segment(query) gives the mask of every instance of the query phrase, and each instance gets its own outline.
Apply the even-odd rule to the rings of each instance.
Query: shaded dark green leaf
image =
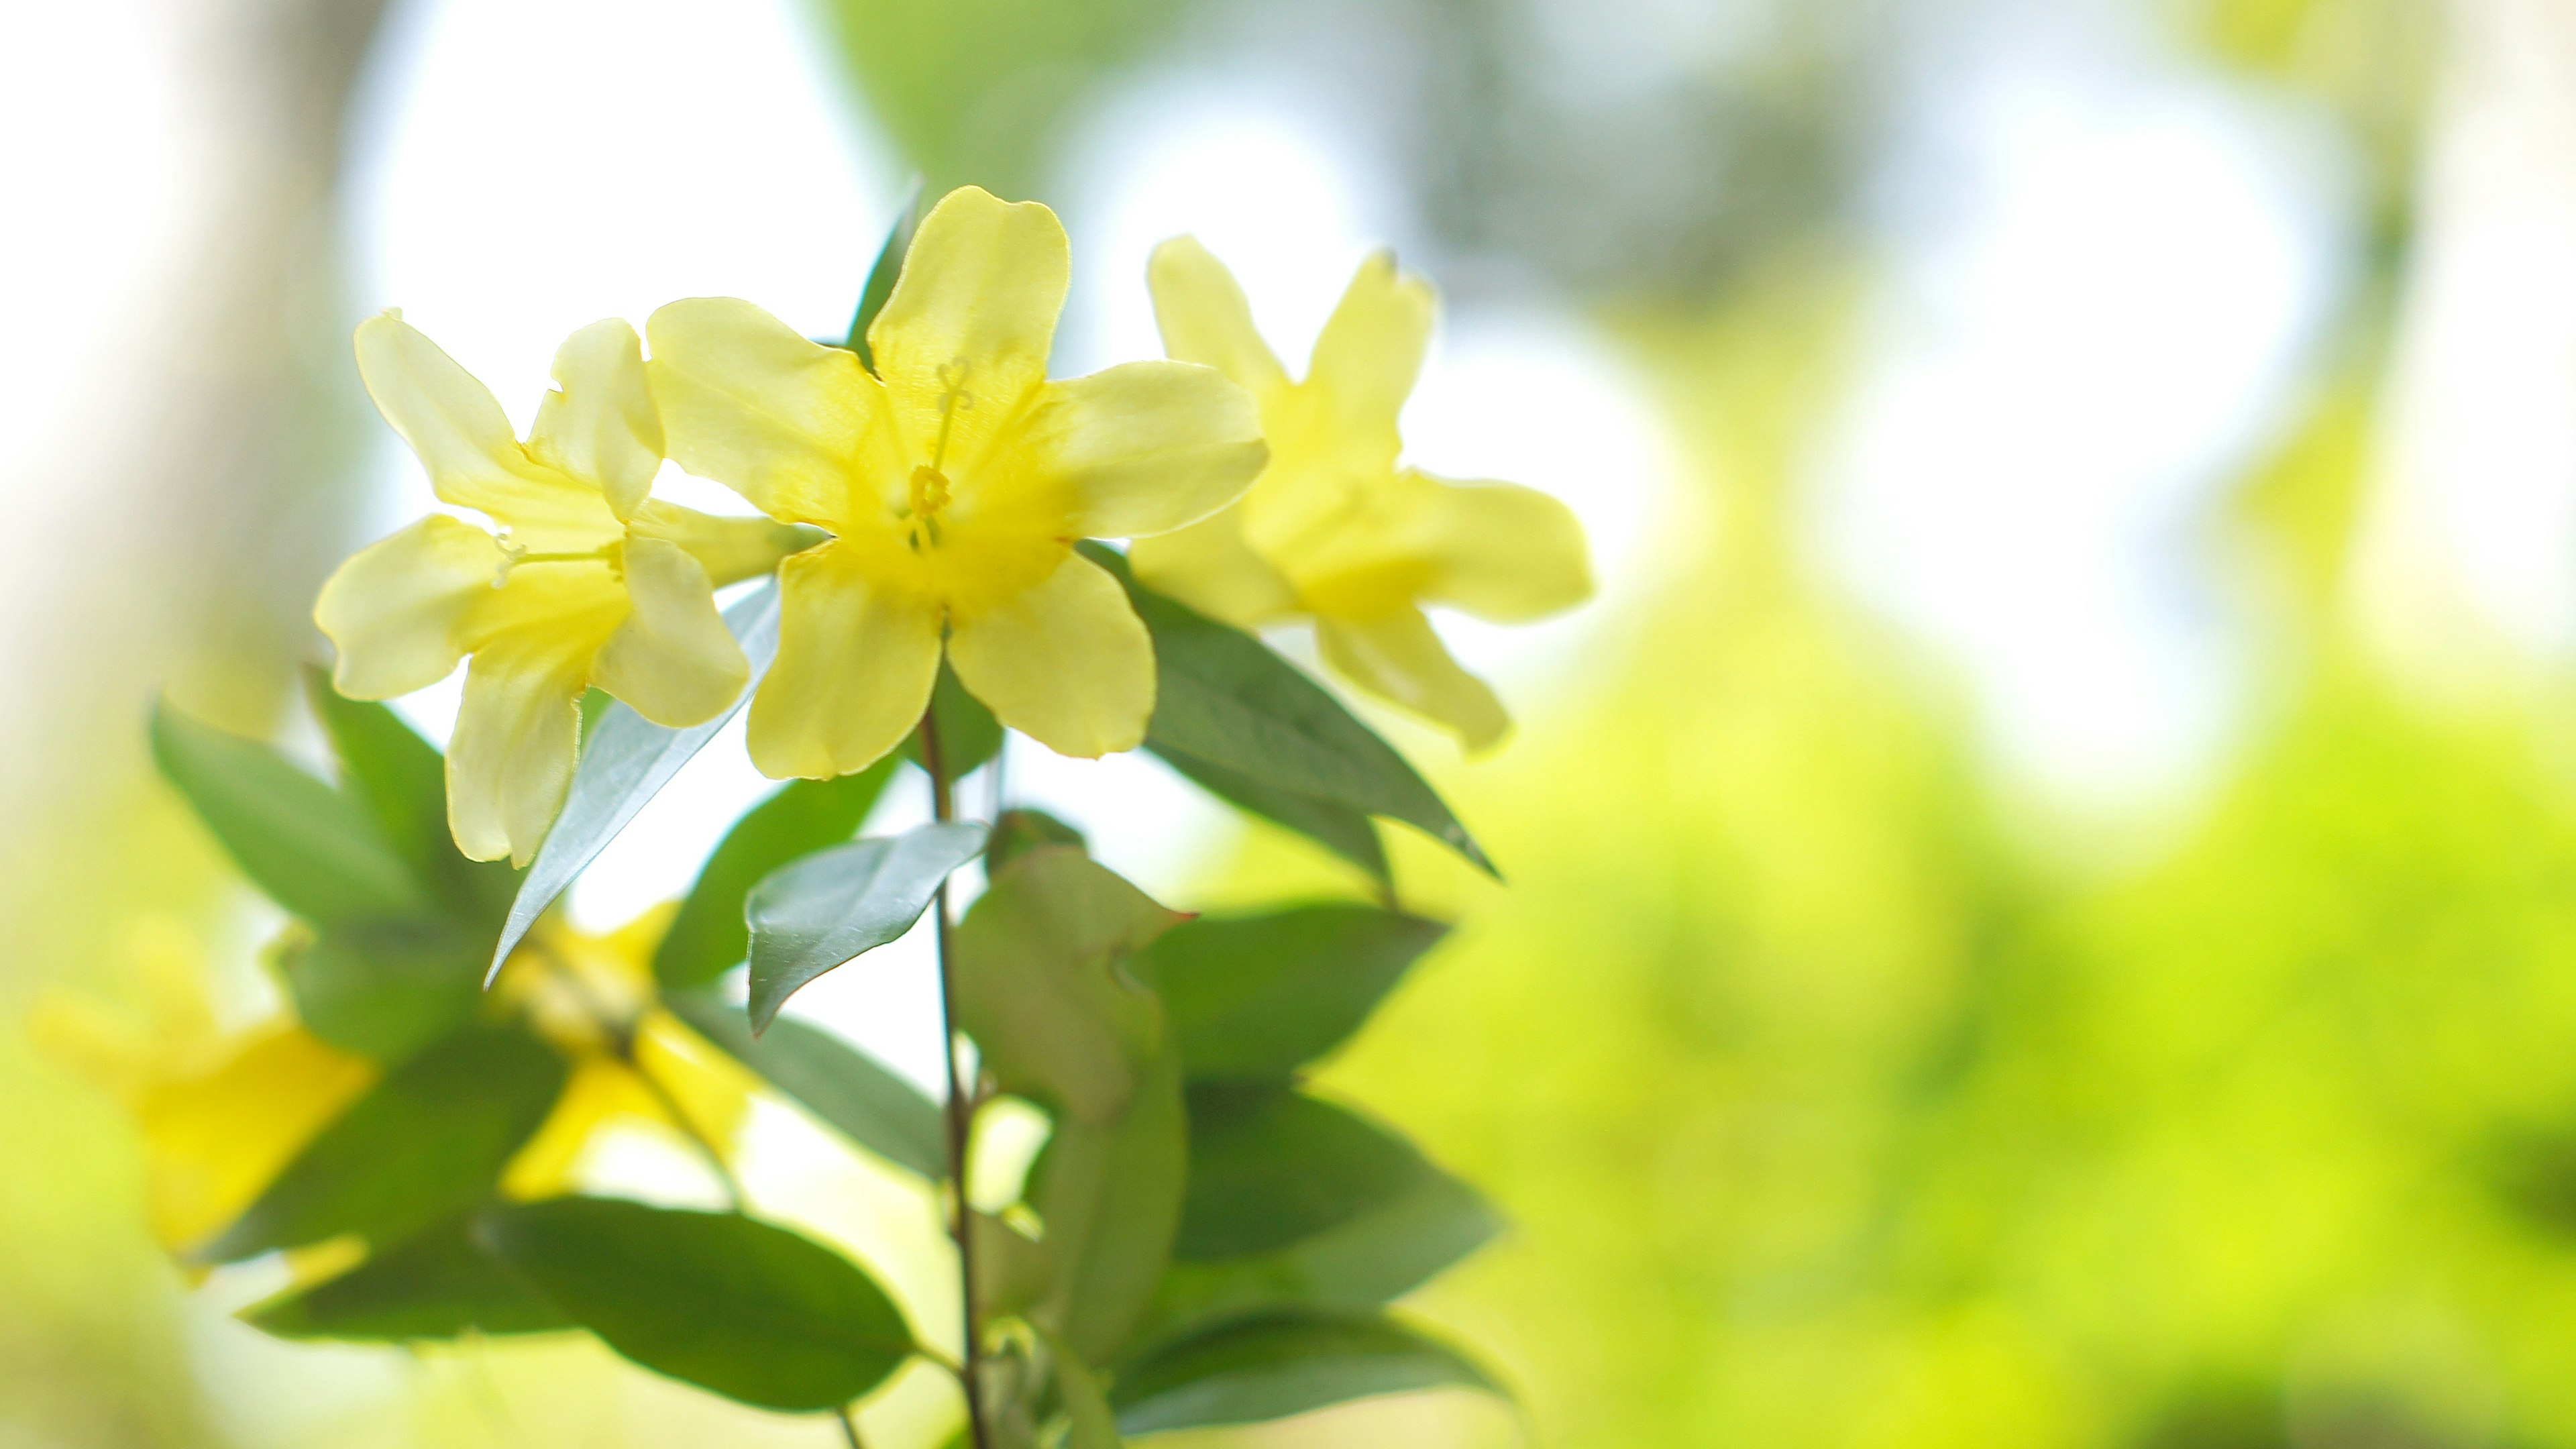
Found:
[[[1391,884],[1392,874],[1376,824],[1367,813],[1328,800],[1284,790],[1197,757],[1169,745],[1149,740],[1147,748],[1192,782],[1241,809],[1308,838],[1356,866],[1383,887]]]
[[[235,1261],[274,1249],[304,1246],[343,1234],[358,1234],[373,1242],[391,1242],[475,1204],[491,1193],[508,1161],[538,1128],[562,1088],[567,1069],[549,1047],[515,1028],[477,1027],[455,1033],[396,1068],[304,1149],[233,1226],[194,1256],[204,1261]]]
[[[970,693],[943,659],[936,681],[929,716],[935,723],[942,770],[954,781],[993,759],[1002,746],[1003,729],[985,705]],[[928,769],[918,729],[898,747],[902,757]]]
[[[945,1171],[944,1135],[939,1109],[906,1081],[828,1031],[791,1018],[775,1022],[755,1039],[743,1009],[705,992],[678,992],[665,997],[665,1004],[694,1029],[860,1147],[927,1178],[936,1179]]]
[[[724,712],[698,726],[676,731],[654,725],[621,703],[611,703],[595,728],[585,732],[581,757],[561,811],[519,885],[487,969],[487,985],[546,908],[749,699],[774,657],[777,649],[778,589],[775,579],[766,581],[724,610],[724,620],[750,660],[751,677],[741,697]]]
[[[949,874],[980,853],[989,828],[980,821],[947,821],[921,826],[900,836],[859,841],[804,857],[768,875],[750,893],[744,906],[749,928],[749,1018],[755,1034],[767,1028],[788,996],[820,976],[905,934],[918,921]]]
[[[1056,1278],[1036,1317],[1087,1363],[1108,1363],[1122,1349],[1146,1314],[1167,1265],[1178,1224],[1186,1166],[1186,1127],[1177,1054],[1167,1050],[1145,1067],[1119,1117],[1103,1123],[1067,1117],[1059,1122],[1032,1187],[1032,1202],[1044,1221]]]
[[[482,942],[451,920],[432,918],[340,922],[323,927],[316,937],[290,946],[280,954],[279,964],[303,1024],[322,1039],[385,1063],[402,1059],[446,1033],[475,1010],[481,997]]]
[[[1045,812],[1024,808],[1003,811],[995,823],[986,851],[987,871],[998,872],[1027,851],[1048,845],[1068,845],[1080,850],[1088,845],[1081,831]]]
[[[867,333],[890,298],[925,210],[922,179],[916,175],[908,186],[866,280],[844,344],[873,373],[877,368]]]
[[[1263,1316],[1233,1322],[1167,1346],[1120,1375],[1111,1393],[1120,1428],[1129,1435],[1269,1421],[1362,1398],[1438,1388],[1466,1388],[1504,1394],[1488,1375],[1454,1349],[1386,1317],[1305,1312]]]
[[[774,871],[811,853],[849,840],[855,834],[894,773],[896,762],[890,757],[863,771],[829,780],[792,781],[744,814],[731,828],[705,864],[657,950],[654,964],[657,980],[668,990],[704,986],[747,959],[749,940],[744,904],[752,888]]]
[[[1174,1250],[1176,1258],[1203,1262],[1271,1252],[1402,1199],[1430,1168],[1406,1141],[1336,1105],[1273,1087],[1193,1086],[1188,1094],[1190,1154],[1184,1214]]]
[[[283,1338],[358,1341],[445,1340],[466,1334],[497,1335],[573,1330],[581,1327],[469,1236],[465,1219],[452,1217],[377,1253],[347,1273],[246,1310],[241,1317],[262,1330]]]
[[[397,714],[383,704],[346,699],[334,690],[325,671],[306,671],[307,695],[331,742],[342,773],[342,791],[362,802],[390,845],[453,914],[487,932],[497,926],[516,888],[517,874],[506,862],[473,862],[456,850],[447,822],[444,757]]]
[[[424,889],[360,803],[293,764],[265,744],[223,732],[179,712],[165,701],[155,708],[150,729],[154,761],[251,881],[291,913],[315,923],[425,913],[431,904]]]
[[[1147,951],[1143,968],[1155,983],[1192,1079],[1282,1079],[1335,1048],[1354,1033],[1409,967],[1447,934],[1442,923],[1359,904],[1322,903],[1248,917],[1193,920],[1173,929]]]
[[[479,1224],[479,1239],[560,1308],[627,1358],[645,1367],[755,1406],[787,1411],[823,1411],[846,1404],[875,1388],[915,1351],[909,1329],[893,1302],[871,1277],[840,1254],[788,1230],[738,1215],[664,1209],[613,1199],[573,1197],[487,1210]]]
[[[1123,970],[1125,960],[1182,919],[1070,846],[1046,846],[1028,852],[997,873],[952,937],[957,1018],[1004,1089],[1076,1118],[1105,1124],[1123,1112],[1139,1070],[1161,1050],[1161,1012],[1152,995]]]
[[[1084,554],[1118,576],[1154,640],[1159,690],[1147,737],[1159,753],[1164,747],[1282,791],[1404,821],[1446,843],[1489,873],[1493,866],[1451,811],[1409,763],[1321,687],[1249,634],[1206,617],[1135,582],[1123,556],[1099,544],[1084,543]]]

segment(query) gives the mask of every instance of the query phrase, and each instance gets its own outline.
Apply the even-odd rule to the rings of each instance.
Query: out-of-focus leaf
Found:
[[[585,732],[581,757],[563,807],[522,880],[485,974],[487,986],[544,910],[748,700],[777,653],[778,597],[776,581],[770,578],[726,609],[723,618],[749,659],[751,674],[741,698],[715,718],[686,730],[672,730],[651,724],[622,703],[612,704],[594,729]]]
[[[579,1329],[579,1325],[473,1240],[462,1217],[440,1222],[374,1255],[347,1273],[253,1307],[241,1315],[248,1323],[281,1338],[357,1341],[448,1340],[467,1333],[502,1335]]]
[[[1149,1331],[1153,1336],[1245,1312],[1294,1306],[1369,1310],[1393,1301],[1489,1242],[1502,1227],[1494,1212],[1472,1188],[1434,1167],[1427,1169],[1404,1195],[1273,1253],[1216,1262],[1173,1264],[1157,1293]]]
[[[970,1214],[976,1257],[976,1283],[981,1313],[987,1317],[1017,1316],[1043,1299],[1052,1283],[1053,1265],[1046,1244],[1029,1238],[1004,1220],[978,1211]]]
[[[347,1233],[389,1243],[475,1204],[489,1194],[509,1160],[538,1128],[563,1086],[566,1066],[553,1051],[521,1030],[471,1027],[435,1044],[397,1068],[310,1143],[233,1226],[194,1256],[205,1262],[237,1261],[269,1250],[304,1246]]]
[[[1148,949],[1140,970],[1154,981],[1192,1079],[1279,1080],[1335,1048],[1357,1029],[1409,967],[1447,933],[1439,922],[1358,904],[1324,903],[1248,917],[1192,920],[1175,928]]]
[[[945,1172],[945,1145],[939,1109],[906,1081],[829,1032],[792,1018],[775,1022],[755,1039],[744,1011],[705,992],[678,992],[665,997],[665,1004],[684,1022],[859,1146],[930,1180]]]
[[[1504,1396],[1491,1377],[1452,1348],[1383,1316],[1304,1312],[1267,1315],[1233,1322],[1167,1346],[1118,1375],[1112,1394],[1120,1428],[1129,1435],[1269,1421],[1357,1399],[1437,1388],[1469,1388]]]
[[[1383,887],[1392,883],[1391,869],[1376,825],[1367,813],[1328,800],[1284,790],[1197,757],[1169,745],[1148,740],[1147,748],[1193,783],[1244,810],[1311,839],[1333,853],[1355,865]]]
[[[826,781],[794,780],[740,817],[709,858],[656,952],[655,975],[665,989],[682,990],[707,984],[747,958],[749,937],[744,904],[752,888],[774,871],[809,854],[849,840],[864,821],[897,766],[891,756],[866,770]]]
[[[1165,747],[1282,791],[1404,821],[1442,841],[1489,874],[1494,867],[1446,805],[1405,759],[1308,677],[1250,635],[1202,615],[1135,582],[1123,556],[1099,544],[1084,543],[1085,556],[1118,575],[1154,641],[1159,689],[1147,739],[1159,752]]]
[[[387,841],[425,884],[460,918],[487,931],[496,926],[516,888],[517,874],[506,862],[475,862],[456,850],[447,822],[444,763],[440,753],[386,705],[341,697],[321,669],[306,670],[307,695],[330,740],[342,773],[342,790],[365,805]]]
[[[871,373],[877,369],[867,332],[890,298],[924,211],[923,184],[919,175],[912,179],[867,277],[844,346],[856,353]]]
[[[1070,1117],[1061,1120],[1045,1154],[1045,1170],[1034,1184],[1032,1201],[1046,1224],[1046,1243],[1056,1269],[1052,1289],[1033,1317],[1059,1335],[1085,1363],[1110,1363],[1141,1322],[1167,1265],[1178,1224],[1186,1169],[1187,1140],[1178,1055],[1166,1049],[1144,1070],[1119,1117],[1103,1124]]]
[[[936,726],[942,769],[953,782],[993,759],[1002,747],[1003,729],[987,707],[968,691],[943,659],[936,682],[929,716]],[[899,746],[900,755],[925,769],[929,768],[921,748],[922,740],[917,730]]]
[[[792,1412],[832,1410],[871,1391],[912,1354],[915,1345],[899,1310],[872,1278],[844,1257],[791,1231],[735,1214],[672,1210],[612,1199],[573,1197],[486,1210],[477,1225],[480,1240],[565,1312],[637,1364],[751,1405]]]
[[[1003,811],[995,823],[986,853],[987,872],[998,872],[1029,850],[1048,845],[1068,845],[1081,850],[1087,843],[1081,831],[1045,812],[1022,808]]]
[[[289,946],[278,960],[303,1025],[326,1041],[385,1063],[400,1060],[441,1036],[474,1011],[480,999],[481,943],[452,921],[439,917],[331,923],[312,939]]]
[[[1271,1252],[1402,1199],[1430,1168],[1409,1143],[1341,1108],[1291,1091],[1265,1087],[1193,1086],[1189,1092],[1189,1171],[1183,1218],[1173,1253],[1177,1258],[1202,1262]]]
[[[164,701],[155,708],[151,723],[152,750],[160,771],[189,801],[198,815],[251,881],[288,911],[314,923],[425,913],[431,904],[422,886],[361,804],[299,768],[266,745],[226,733],[186,716]]]
[[[765,1029],[792,992],[862,954],[901,937],[918,921],[946,877],[981,851],[989,826],[977,821],[948,821],[924,825],[897,837],[863,840],[804,857],[766,876],[746,897],[750,963],[749,1018],[755,1034]]]
[[[957,1016],[1004,1089],[1091,1123],[1108,1123],[1124,1112],[1137,1075],[1159,1050],[1162,1016],[1152,994],[1123,971],[1124,958],[1144,948],[1183,917],[1158,905],[1132,885],[1071,847],[1047,846],[1030,851],[991,877],[991,884],[952,937]]]
[[[1040,1328],[1039,1335],[1047,1349],[1067,1424],[1063,1449],[1117,1449],[1122,1443],[1114,1413],[1091,1367],[1082,1362],[1060,1338]]]

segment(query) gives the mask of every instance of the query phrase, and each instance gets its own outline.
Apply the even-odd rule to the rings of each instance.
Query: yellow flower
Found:
[[[1009,205],[971,186],[951,193],[923,220],[892,295],[867,335],[879,371],[872,375],[851,351],[814,344],[745,301],[698,298],[666,305],[649,320],[651,383],[670,431],[671,455],[692,472],[726,483],[776,519],[822,526],[833,539],[784,563],[779,655],[751,706],[751,758],[770,777],[826,777],[860,770],[893,748],[923,715],[944,649],[960,680],[1004,722],[1066,755],[1097,756],[1140,744],[1156,691],[1150,640],[1115,579],[1071,550],[1081,537],[1136,537],[1184,527],[1232,501],[1265,459],[1252,400],[1211,369],[1168,360],[1127,364],[1072,381],[1050,382],[1045,369],[1069,274],[1068,240],[1054,213],[1038,203]]]
[[[1214,366],[1255,395],[1271,449],[1270,464],[1240,503],[1191,528],[1136,544],[1129,555],[1141,581],[1243,628],[1311,617],[1325,664],[1362,688],[1448,727],[1472,750],[1489,749],[1506,734],[1510,721],[1490,688],[1456,664],[1433,631],[1422,605],[1445,605],[1488,620],[1519,623],[1568,608],[1590,596],[1591,581],[1581,526],[1561,503],[1533,490],[1504,483],[1451,483],[1399,465],[1398,416],[1426,352],[1435,306],[1433,290],[1382,252],[1365,261],[1318,340],[1304,381],[1292,381],[1254,328],[1243,293],[1228,270],[1192,237],[1164,242],[1151,259],[1150,280],[1162,336],[1171,356]]]
[[[381,412],[419,457],[442,501],[486,514],[503,527],[502,537],[452,517],[434,514],[351,557],[322,588],[314,618],[339,649],[334,684],[350,698],[387,699],[434,684],[472,656],[447,762],[450,824],[460,850],[474,859],[530,860],[558,808],[576,763],[578,698],[595,684],[658,724],[678,728],[705,722],[734,702],[748,678],[748,664],[712,602],[712,589],[771,569],[796,540],[768,519],[720,519],[647,498],[664,448],[634,329],[615,319],[592,324],[565,341],[529,439],[520,443],[490,391],[391,310],[357,329],[359,369]]]

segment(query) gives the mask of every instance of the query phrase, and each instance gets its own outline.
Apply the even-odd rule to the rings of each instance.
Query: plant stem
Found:
[[[853,1416],[846,1404],[836,1410],[838,1421],[849,1449],[866,1449]]]
[[[947,1165],[954,1195],[950,1227],[959,1255],[963,1336],[961,1374],[974,1449],[989,1449],[990,1441],[981,1395],[981,1345],[967,1172],[973,1104],[963,1085],[958,1053],[948,885],[943,879],[932,906],[940,983],[941,1027],[946,1083],[945,1128]],[[931,782],[934,819],[944,823],[954,816],[953,785],[942,758],[934,704],[926,710],[919,732],[921,759]]]

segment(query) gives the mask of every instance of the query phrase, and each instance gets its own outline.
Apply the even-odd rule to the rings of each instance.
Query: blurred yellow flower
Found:
[[[355,340],[360,371],[381,412],[419,457],[443,502],[483,512],[503,527],[501,537],[455,518],[434,514],[350,557],[322,588],[314,618],[339,649],[334,684],[350,698],[388,699],[435,683],[472,656],[447,763],[451,831],[466,856],[527,863],[540,843],[569,784],[578,744],[577,699],[594,684],[665,727],[697,725],[731,705],[748,679],[748,664],[711,600],[714,588],[767,571],[795,544],[795,535],[764,519],[720,519],[647,498],[664,449],[634,329],[614,318],[587,326],[564,343],[528,441],[521,443],[489,390],[391,310],[360,325]]]
[[[851,351],[814,344],[746,301],[696,298],[667,305],[649,320],[651,386],[669,427],[671,455],[692,472],[727,483],[775,519],[820,525],[835,537],[783,564],[780,651],[751,708],[749,748],[769,776],[827,777],[860,770],[893,748],[923,715],[944,648],[960,680],[1005,723],[1068,755],[1095,756],[1139,745],[1156,695],[1151,642],[1115,579],[1071,550],[1080,537],[1138,537],[1184,527],[1230,502],[1261,468],[1265,453],[1252,400],[1212,369],[1169,360],[1127,364],[1071,381],[1050,382],[1045,370],[1069,274],[1068,239],[1053,212],[1035,203],[1011,205],[971,186],[951,193],[923,220],[891,297],[867,334],[878,372],[871,374]]]
[[[327,1044],[285,1020],[229,1034],[219,1030],[203,989],[203,966],[176,927],[144,930],[132,950],[148,1019],[140,1025],[86,998],[56,992],[41,999],[27,1021],[30,1035],[43,1053],[117,1099],[133,1115],[142,1136],[148,1225],[157,1242],[175,1255],[210,1239],[235,1220],[309,1141],[370,1087],[380,1074],[372,1062]]]
[[[573,1191],[585,1155],[600,1135],[623,1126],[675,1131],[724,1175],[757,1083],[752,1076],[658,1005],[650,962],[678,907],[672,902],[604,935],[578,932],[549,915],[513,954],[494,985],[497,1005],[523,1013],[531,1026],[570,1061],[572,1070],[562,1094],[538,1132],[513,1159],[502,1181],[503,1192],[516,1198],[540,1198]]]
[[[1255,395],[1272,452],[1268,467],[1239,504],[1187,529],[1136,543],[1130,554],[1139,579],[1213,616],[1246,628],[1311,617],[1324,663],[1361,688],[1448,727],[1473,751],[1495,746],[1509,730],[1508,716],[1489,687],[1456,664],[1433,630],[1421,606],[1435,603],[1501,623],[1526,621],[1568,608],[1588,597],[1592,586],[1581,525],[1561,503],[1535,490],[1503,483],[1452,483],[1399,465],[1398,415],[1421,369],[1436,308],[1432,289],[1381,251],[1363,264],[1319,338],[1304,381],[1292,381],[1254,327],[1244,295],[1228,270],[1193,238],[1180,236],[1156,249],[1149,273],[1161,334],[1172,357],[1212,365]]]

